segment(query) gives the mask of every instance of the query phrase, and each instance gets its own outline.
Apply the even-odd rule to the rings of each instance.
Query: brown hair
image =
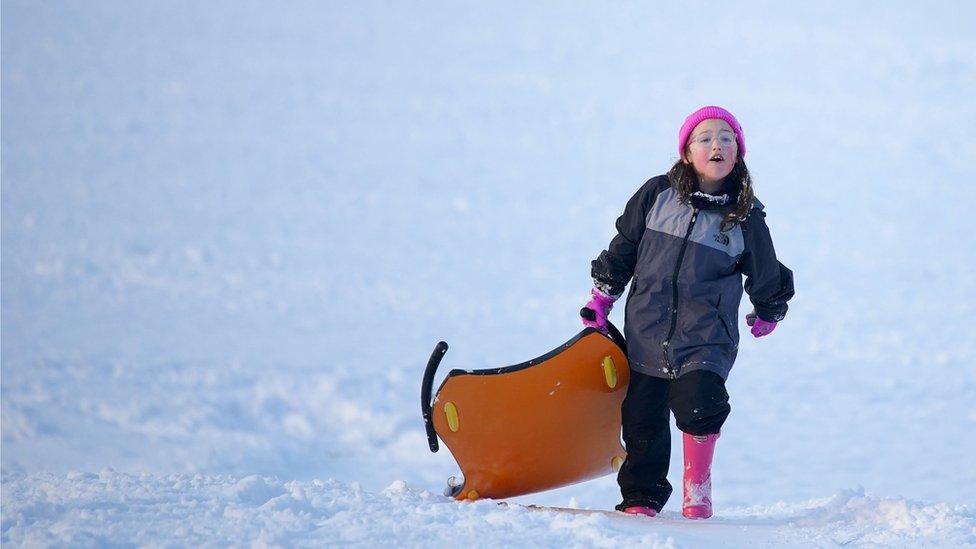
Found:
[[[751,176],[742,157],[737,154],[737,158],[732,170],[726,178],[723,188],[736,202],[725,216],[721,224],[720,230],[725,231],[729,230],[745,219],[752,207],[754,196]],[[699,179],[692,164],[679,159],[667,174],[673,188],[678,192],[682,202],[689,203],[692,193],[699,189]]]

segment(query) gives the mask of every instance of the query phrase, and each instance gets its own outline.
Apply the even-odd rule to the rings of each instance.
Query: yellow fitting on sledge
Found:
[[[456,406],[451,402],[447,402],[444,406],[444,411],[446,415],[449,427],[452,432],[457,432],[459,429],[459,421],[458,412]]]
[[[480,496],[478,492],[475,490],[470,490],[467,494],[467,499],[473,501],[477,500]]]
[[[612,359],[609,355],[604,357],[603,362],[603,369],[607,385],[612,389],[616,387],[618,381],[616,368]]]
[[[622,466],[624,459],[619,456],[614,456],[611,460],[611,466],[613,472],[618,472]]]

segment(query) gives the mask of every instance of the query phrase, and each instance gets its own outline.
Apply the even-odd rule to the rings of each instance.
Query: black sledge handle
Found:
[[[594,310],[588,307],[583,307],[580,311],[580,316],[584,319],[590,321],[596,321],[596,314]]]
[[[423,378],[421,392],[421,407],[427,435],[429,447],[431,451],[436,453],[439,449],[439,445],[437,439],[437,435],[432,422],[432,416],[431,395],[433,379],[437,369],[444,355],[448,349],[448,344],[443,341],[439,341],[435,347],[428,361]]]

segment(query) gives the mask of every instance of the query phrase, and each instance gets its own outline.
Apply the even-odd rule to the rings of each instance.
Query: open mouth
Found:
[[[711,156],[708,161],[716,162],[720,162],[724,161],[724,156],[720,154],[718,154]]]

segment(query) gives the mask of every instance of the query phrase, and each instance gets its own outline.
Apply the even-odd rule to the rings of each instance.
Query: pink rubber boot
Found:
[[[698,436],[683,433],[684,467],[684,477],[683,481],[684,493],[682,515],[690,519],[706,519],[712,516],[711,483],[711,476],[710,471],[715,444],[720,434],[714,434]]]
[[[645,506],[633,506],[623,509],[624,513],[636,515],[642,515],[650,517],[655,517],[657,513],[653,508]]]

